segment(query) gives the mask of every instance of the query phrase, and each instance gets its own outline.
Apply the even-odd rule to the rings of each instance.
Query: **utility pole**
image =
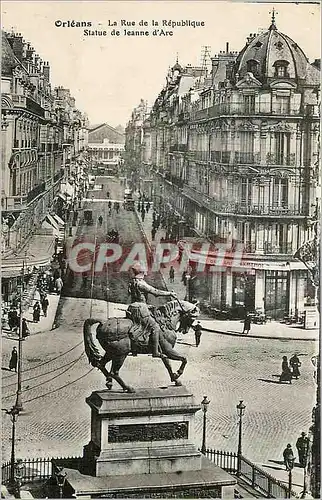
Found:
[[[20,292],[20,307],[19,330],[18,353],[18,373],[17,388],[15,408],[19,411],[23,411],[22,400],[22,387],[21,389],[22,383],[22,343],[23,339],[22,330],[22,324],[23,308],[22,303],[24,287],[24,278],[25,262],[23,259],[22,276],[22,280]]]

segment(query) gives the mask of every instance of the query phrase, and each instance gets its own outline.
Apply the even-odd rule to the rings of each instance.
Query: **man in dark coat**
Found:
[[[246,314],[246,316],[244,322],[243,332],[242,333],[248,334],[250,330],[251,326],[251,318],[249,314]]]
[[[197,323],[193,328],[195,332],[195,336],[196,346],[197,347],[199,346],[202,333],[202,327],[199,321]]]
[[[308,454],[309,442],[309,438],[307,437],[305,432],[302,432],[300,437],[297,439],[296,446],[298,453],[300,466],[304,468],[306,465],[307,458]]]
[[[49,305],[49,301],[48,300],[47,295],[45,295],[42,300],[41,303],[43,313],[46,318],[47,316],[47,310]]]
[[[22,338],[25,338],[30,335],[30,333],[27,323],[26,318],[22,318]]]
[[[294,463],[295,458],[292,449],[291,444],[287,444],[287,447],[284,449],[283,454],[284,462],[286,469],[286,471],[289,471],[293,469]]]
[[[290,358],[289,363],[291,367],[293,372],[292,376],[297,380],[300,375],[299,367],[301,366],[301,363],[297,355],[295,354]]]
[[[18,359],[17,348],[15,347],[14,346],[11,355],[11,357],[9,363],[9,368],[10,372],[13,368],[17,373],[17,365]]]
[[[40,318],[40,306],[39,301],[36,301],[36,302],[33,307],[33,321],[35,322],[39,322]]]

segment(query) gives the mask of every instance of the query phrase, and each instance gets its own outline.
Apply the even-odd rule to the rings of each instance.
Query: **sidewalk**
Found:
[[[229,320],[202,319],[200,321],[204,330],[220,334],[252,338],[262,338],[267,339],[286,340],[317,341],[319,338],[319,329],[306,330],[294,325],[288,325],[273,321],[267,323],[263,325],[252,324],[249,335],[242,334],[243,328],[243,320]],[[184,285],[181,280],[180,264],[176,261],[171,263],[175,270],[175,274],[174,283],[170,283],[169,274],[170,265],[166,264],[161,270],[164,282],[168,290],[173,290],[178,296],[178,298],[183,299],[187,293]],[[157,231],[154,242],[152,239],[151,233],[152,225],[153,204],[148,213],[146,213],[144,222],[142,222],[141,214],[136,211],[137,217],[149,245],[153,249],[160,241],[162,237],[165,237],[165,231],[161,229]]]
[[[46,318],[41,310],[40,320],[37,324],[33,322],[33,306],[36,301],[40,299],[38,291],[36,291],[35,296],[30,306],[23,316],[27,319],[28,327],[30,331],[30,336],[43,332],[51,330],[53,326],[55,319],[56,313],[60,298],[60,295],[54,294],[47,294],[49,304]],[[12,340],[18,340],[19,336],[18,334],[12,333],[6,328],[3,328],[2,332],[2,336]]]

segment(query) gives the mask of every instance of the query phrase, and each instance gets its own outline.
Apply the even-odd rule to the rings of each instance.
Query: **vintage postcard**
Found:
[[[2,498],[320,498],[319,288],[320,194],[320,7],[319,3],[203,1],[2,1],[1,80],[1,140],[2,452]]]

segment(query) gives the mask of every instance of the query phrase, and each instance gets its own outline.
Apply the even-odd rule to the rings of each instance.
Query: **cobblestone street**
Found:
[[[243,452],[246,457],[260,464],[276,467],[275,461],[282,461],[282,452],[288,442],[295,443],[300,432],[309,429],[315,394],[312,365],[310,359],[317,349],[314,342],[237,337],[204,331],[199,348],[195,347],[194,334],[192,330],[186,335],[179,334],[177,349],[188,357],[188,364],[181,381],[194,393],[197,403],[206,394],[211,401],[208,412],[207,447],[235,451],[237,447],[238,423],[236,405],[241,398],[247,406],[244,419]],[[91,303],[90,298],[65,295],[60,301],[57,319],[58,328],[31,335],[23,344],[23,402],[24,410],[18,418],[17,431],[17,457],[82,455],[82,447],[89,442],[90,435],[90,411],[84,400],[92,391],[104,388],[104,379],[100,372],[90,367],[83,351],[82,326],[84,320],[90,315]],[[161,362],[146,356],[128,357],[121,372],[125,380],[135,387],[162,386],[169,384],[168,376]],[[295,350],[302,360],[301,377],[290,385],[278,384],[282,355],[291,356]],[[92,315],[102,317],[124,315],[125,304],[109,303],[95,299],[92,304]],[[14,404],[16,374],[4,371],[2,380],[3,408],[9,408]],[[3,459],[9,459],[11,425],[9,417],[5,415],[3,419]],[[5,335],[3,339],[3,366],[7,367],[13,341]],[[133,224],[128,233],[139,236],[135,215],[130,212],[122,215],[125,224]],[[197,446],[201,444],[202,424],[202,412],[198,411],[196,419]],[[279,474],[282,480],[286,480],[286,473],[281,470]],[[117,290],[126,290],[123,284]],[[158,285],[163,284],[158,276]]]

